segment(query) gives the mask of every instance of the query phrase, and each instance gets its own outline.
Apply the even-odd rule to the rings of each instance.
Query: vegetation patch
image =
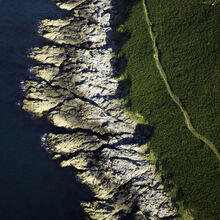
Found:
[[[169,96],[155,64],[153,56],[153,47],[145,19],[143,6],[141,0],[118,0],[117,4],[120,15],[118,19],[117,33],[114,35],[120,49],[116,53],[119,60],[118,69],[123,75],[123,81],[128,80],[130,85],[125,98],[125,106],[128,111],[144,116],[142,121],[148,122],[150,126],[154,127],[154,133],[149,146],[157,159],[156,165],[162,176],[163,181],[173,197],[173,201],[180,207],[181,218],[188,219],[191,213],[195,219],[220,219],[219,209],[220,205],[220,164],[215,154],[206,146],[192,135],[186,127],[182,113]],[[149,0],[147,3],[154,32],[156,33],[161,63],[167,75],[170,84],[174,92],[180,99],[189,114],[193,125],[197,131],[215,143],[216,147],[220,147],[220,142],[217,136],[220,132],[219,124],[220,120],[220,103],[218,99],[220,94],[219,59],[219,28],[218,23],[219,7],[205,4],[199,0],[188,1],[184,0],[169,1],[157,0]]]

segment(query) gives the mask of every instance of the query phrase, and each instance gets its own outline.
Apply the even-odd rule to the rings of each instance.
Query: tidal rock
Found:
[[[53,20],[44,19],[40,24],[42,28],[39,32],[45,38],[51,41],[49,45],[34,48],[29,57],[37,61],[38,65],[32,68],[37,79],[26,81],[25,86],[27,88],[22,108],[33,113],[38,116],[45,116],[55,127],[62,127],[62,133],[55,134],[51,133],[46,136],[45,140],[48,150],[54,154],[54,159],[59,158],[62,167],[71,166],[76,169],[78,179],[92,190],[94,194],[94,202],[82,202],[85,211],[90,219],[101,220],[127,219],[129,215],[136,219],[161,219],[167,217],[174,220],[176,211],[171,202],[171,199],[165,191],[163,186],[157,177],[154,165],[150,162],[148,153],[142,151],[140,146],[147,142],[152,132],[145,126],[136,124],[123,112],[121,96],[118,92],[118,82],[114,77],[114,67],[112,61],[113,44],[111,40],[111,15],[115,13],[112,0],[83,0],[79,1],[69,0],[59,0],[56,4],[62,9],[71,11],[68,18]]]

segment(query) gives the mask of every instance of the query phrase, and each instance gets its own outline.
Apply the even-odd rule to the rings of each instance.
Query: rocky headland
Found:
[[[70,11],[65,19],[50,20],[46,19],[40,22],[39,34],[48,40],[48,45],[33,48],[29,56],[36,61],[37,65],[33,67],[35,78],[25,82],[26,90],[22,108],[40,117],[46,117],[53,125],[62,129],[61,133],[50,133],[44,139],[47,149],[53,154],[55,159],[59,158],[62,167],[73,166],[77,171],[77,176],[80,181],[88,186],[94,194],[94,200],[90,202],[83,202],[82,205],[89,219],[104,220],[128,219],[128,215],[132,219],[175,219],[176,210],[172,205],[171,200],[157,176],[154,165],[149,161],[149,153],[145,152],[141,146],[145,144],[151,135],[151,131],[145,126],[135,123],[123,112],[120,87],[115,77],[114,61],[112,57],[113,43],[111,39],[112,25],[112,19],[117,13],[114,9],[114,0],[60,0],[55,3],[62,9]]]

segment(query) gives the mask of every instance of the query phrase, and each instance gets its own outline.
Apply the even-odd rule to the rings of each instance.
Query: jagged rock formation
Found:
[[[157,179],[154,167],[140,146],[145,143],[151,134],[148,129],[130,120],[121,110],[120,92],[117,81],[114,77],[111,61],[112,46],[110,39],[111,26],[110,21],[114,12],[111,0],[89,0],[67,1],[57,1],[58,7],[71,11],[71,16],[65,19],[51,20],[42,20],[39,32],[42,36],[51,41],[50,45],[39,48],[35,47],[29,57],[34,59],[40,64],[32,68],[37,78],[24,82],[27,89],[23,103],[22,108],[40,117],[45,115],[51,123],[58,127],[62,127],[65,132],[61,134],[48,134],[45,141],[50,152],[54,153],[54,158],[62,158],[61,166],[74,166],[77,170],[77,176],[81,182],[89,186],[94,193],[95,197],[94,201],[90,203],[81,203],[85,211],[91,219],[102,220],[126,219],[131,212],[134,219],[160,219],[165,218],[174,219],[175,210],[168,195],[164,191],[163,185]]]

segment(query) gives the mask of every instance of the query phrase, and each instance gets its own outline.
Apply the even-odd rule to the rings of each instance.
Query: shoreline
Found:
[[[38,32],[52,43],[41,48],[36,47],[29,57],[40,63],[32,68],[36,75],[36,80],[29,80],[24,83],[27,88],[22,108],[40,117],[45,116],[54,126],[62,128],[65,133],[59,134],[48,134],[45,138],[55,158],[61,158],[61,167],[70,166],[76,167],[78,179],[89,187],[95,195],[96,200],[90,203],[82,203],[83,208],[91,219],[118,219],[132,215],[134,219],[154,219],[168,217],[174,220],[176,211],[171,202],[170,198],[157,178],[154,167],[147,158],[147,154],[142,151],[140,146],[145,144],[152,135],[148,128],[131,121],[123,112],[118,83],[113,74],[114,70],[112,62],[112,45],[109,41],[112,29],[110,20],[114,12],[111,0],[103,1],[84,1],[75,7],[70,18],[51,20],[46,19],[40,22],[42,27]],[[59,5],[60,8],[73,9],[71,0],[69,5],[65,3]]]

